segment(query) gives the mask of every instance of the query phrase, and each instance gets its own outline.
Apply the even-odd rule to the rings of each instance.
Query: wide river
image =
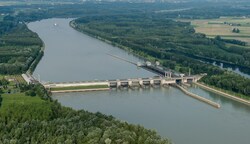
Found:
[[[184,94],[176,88],[170,87],[167,88],[154,88],[131,90],[113,90],[101,92],[68,93],[60,94],[53,94],[53,98],[58,100],[62,105],[76,109],[84,109],[91,112],[101,112],[108,115],[112,115],[118,119],[135,124],[140,124],[147,128],[156,130],[162,136],[170,139],[177,144],[250,144],[250,107],[206,91],[197,87],[188,88],[191,91],[221,104],[221,108],[217,109],[194,99]],[[54,19],[56,18],[29,23],[28,27],[38,34],[45,44],[45,55],[34,72],[34,76],[39,76],[43,81],[60,82],[88,80],[92,80],[99,79],[99,80],[129,78],[144,77],[150,77],[155,75],[130,64],[110,56],[108,54],[116,55],[130,60],[136,62],[141,60],[120,49],[76,31],[69,26],[70,19]]]

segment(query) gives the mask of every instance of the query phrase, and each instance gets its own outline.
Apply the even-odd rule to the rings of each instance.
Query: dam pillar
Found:
[[[128,86],[131,87],[133,86],[132,81],[133,80],[129,80],[128,82]]]
[[[182,83],[187,83],[187,78],[182,78]]]
[[[143,80],[139,80],[139,85],[142,86],[143,86]]]
[[[161,85],[165,85],[166,84],[166,80],[164,79],[161,80]]]
[[[198,81],[194,76],[193,81],[193,82],[197,82]]]
[[[117,81],[117,88],[121,87],[121,81]]]
[[[154,86],[152,85],[154,85],[154,80],[152,78],[150,81],[150,85]]]

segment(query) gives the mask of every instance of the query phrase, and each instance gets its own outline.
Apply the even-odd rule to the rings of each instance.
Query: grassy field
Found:
[[[0,115],[12,115],[12,117],[15,117],[21,119],[43,119],[47,119],[51,114],[51,108],[50,104],[46,101],[43,100],[37,96],[33,97],[27,96],[26,97],[24,93],[18,93],[14,94],[3,94],[2,97],[3,98],[1,107],[0,108]],[[17,113],[13,111],[15,111],[20,111]]]
[[[73,86],[67,87],[53,88],[49,89],[52,91],[56,91],[71,90],[86,89],[93,89],[104,88],[108,88],[108,85],[94,85],[92,86]]]
[[[191,23],[195,28],[196,32],[203,33],[204,33],[209,37],[214,37],[218,35],[225,39],[235,39],[247,42],[249,46],[250,44],[250,18],[232,17],[222,17],[218,19],[211,19],[199,20],[195,20],[191,21]],[[233,33],[232,30],[234,28],[238,28],[240,31],[240,33]]]
[[[1,88],[3,93],[1,96],[2,99],[0,107],[0,116],[5,116],[9,117],[16,118],[19,120],[36,119],[42,120],[47,119],[52,115],[51,104],[49,101],[42,100],[40,97],[36,96],[28,96],[23,92],[19,92],[21,91],[18,85],[20,83],[25,83],[25,82],[21,75],[0,75],[0,79],[4,79],[10,82],[3,88]]]

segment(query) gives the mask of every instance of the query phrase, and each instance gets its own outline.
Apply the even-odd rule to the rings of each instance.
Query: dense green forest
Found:
[[[99,37],[109,41],[114,45],[127,49],[144,57],[149,56],[162,61],[164,66],[171,68],[183,73],[188,73],[189,68],[191,68],[193,74],[202,73],[208,73],[208,76],[203,79],[205,83],[248,96],[250,96],[250,80],[208,64],[201,62],[200,59],[217,60],[225,63],[238,65],[246,67],[250,67],[250,49],[234,46],[227,47],[225,41],[218,38],[216,39],[208,39],[205,34],[195,33],[194,27],[191,27],[190,23],[184,22],[178,22],[168,19],[164,19],[157,17],[153,17],[137,14],[139,15],[125,15],[119,16],[115,15],[107,16],[88,16],[77,19],[72,22],[72,26],[78,30],[86,33],[98,38]]]
[[[77,111],[62,106],[57,102],[52,100],[42,85],[29,85],[21,84],[20,89],[21,93],[11,94],[3,94],[0,97],[1,108],[0,106],[0,143],[65,143],[69,144],[74,143],[87,143],[91,144],[96,143],[102,144],[119,143],[123,143],[164,144],[172,143],[169,140],[161,138],[155,131],[147,130],[141,126],[128,124],[127,122],[122,122],[111,116],[106,116],[100,113],[91,113],[83,110]]]
[[[18,74],[26,72],[29,68],[30,68],[33,62],[36,63],[35,61],[39,61],[39,59],[43,53],[41,49],[43,45],[42,41],[40,39],[37,34],[34,33],[27,28],[26,24],[22,22],[16,21],[14,17],[9,16],[5,16],[1,22],[0,20],[0,74]],[[32,66],[33,70],[35,66],[35,65]]]

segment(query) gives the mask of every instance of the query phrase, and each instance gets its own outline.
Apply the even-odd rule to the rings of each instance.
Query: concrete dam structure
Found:
[[[95,86],[106,85],[111,88],[128,87],[138,87],[149,86],[160,85],[160,86],[178,83],[197,82],[202,76],[198,75],[200,76],[194,76],[182,77],[174,78],[162,77],[144,78],[126,79],[108,80],[96,81],[92,81],[74,82],[70,82],[52,83],[47,83],[43,84],[45,88],[58,88],[67,87],[86,86]]]

